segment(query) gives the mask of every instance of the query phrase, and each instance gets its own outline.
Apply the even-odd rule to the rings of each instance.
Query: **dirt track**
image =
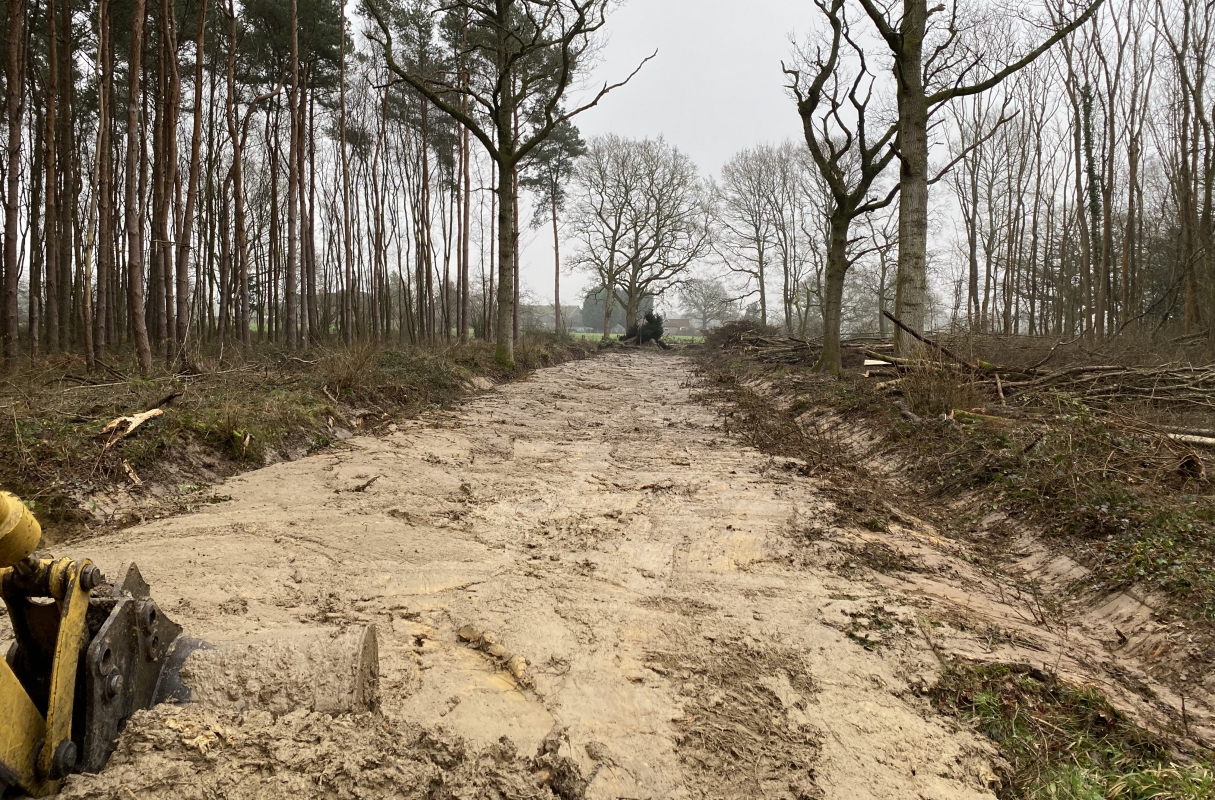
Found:
[[[549,793],[604,798],[727,797],[990,798],[992,747],[934,712],[921,694],[940,669],[910,601],[881,581],[829,569],[804,533],[828,506],[815,481],[726,437],[715,412],[691,398],[692,372],[687,360],[648,353],[620,353],[550,369],[470,401],[460,413],[431,416],[383,438],[355,438],[326,453],[247,474],[215,490],[232,498],[190,515],[154,522],[60,550],[94,558],[108,571],[137,560],[163,608],[192,634],[218,642],[275,632],[373,622],[378,626],[382,670],[380,714],[342,717],[162,707],[134,719],[106,772],[69,781],[69,796],[137,798],[244,797],[541,797]]]

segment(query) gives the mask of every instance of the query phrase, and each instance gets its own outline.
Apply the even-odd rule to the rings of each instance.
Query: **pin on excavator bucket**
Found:
[[[188,692],[179,681],[180,664],[202,643],[181,636],[181,628],[166,617],[150,597],[149,587],[132,563],[116,584],[106,584],[98,568],[86,559],[37,559],[32,556],[42,537],[37,522],[16,496],[0,491],[0,591],[12,624],[14,640],[0,666],[0,793],[11,788],[39,797],[57,792],[61,780],[72,771],[100,771],[114,750],[120,732],[133,712],[166,700],[187,700]]]

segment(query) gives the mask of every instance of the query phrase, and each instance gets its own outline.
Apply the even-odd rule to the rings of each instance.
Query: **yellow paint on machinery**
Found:
[[[0,661],[0,780],[38,797],[57,792],[60,780],[76,763],[76,745],[71,741],[77,667],[86,636],[85,623],[91,589],[101,578],[89,560],[37,560],[31,557],[41,538],[40,526],[20,500],[10,493],[0,493],[0,589],[8,608],[22,597],[45,596],[53,600],[60,615],[45,719],[7,661]],[[16,584],[42,588],[26,594]]]
[[[29,556],[37,547],[41,538],[41,529],[35,518],[18,498],[7,492],[0,492],[0,567],[11,567]]]
[[[273,696],[283,712],[302,707],[332,713],[373,711],[378,702],[378,649],[374,625],[357,626],[335,638],[328,629],[313,637],[217,647],[182,635],[182,628],[162,613],[150,596],[150,588],[133,563],[105,588],[99,569],[90,560],[35,558],[42,531],[28,509],[15,496],[0,491],[0,594],[12,625],[15,642],[6,659],[0,659],[0,797],[13,788],[39,798],[58,792],[62,779],[74,771],[96,772],[103,769],[130,714],[161,702],[242,700],[229,684],[231,675],[253,670],[262,663],[275,665],[266,679],[274,684]],[[269,684],[265,683],[250,701],[261,701]]]

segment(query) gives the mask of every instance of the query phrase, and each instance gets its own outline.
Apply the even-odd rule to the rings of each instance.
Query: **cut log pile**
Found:
[[[810,365],[817,361],[822,351],[822,338],[802,338],[791,336],[768,336],[744,332],[739,337],[724,344],[727,348],[750,354],[762,363],[796,365]],[[856,337],[841,340],[842,357],[845,363],[861,363],[870,351],[882,353],[889,358],[893,357],[894,346],[891,342],[875,337]]]
[[[1107,425],[1159,442],[1167,450],[1215,447],[1215,429],[1206,413],[1215,412],[1215,365],[1171,364],[1144,366],[1109,364],[1070,365],[1052,369],[1044,368],[1056,349],[1032,366],[1001,365],[978,359],[968,359],[912,329],[888,313],[890,320],[924,345],[914,358],[895,357],[893,344],[874,337],[859,337],[841,341],[845,362],[864,370],[863,377],[883,379],[874,385],[877,391],[890,394],[901,417],[917,425],[932,421],[915,413],[903,397],[905,377],[932,373],[959,384],[967,384],[992,400],[991,408],[955,409],[943,418],[952,425],[1008,429],[1027,422],[1031,428],[1050,427],[1050,420],[1068,409],[1058,403],[1065,398],[1079,401],[1099,414]],[[821,354],[822,340],[742,331],[722,346],[743,352],[763,363],[810,366]],[[1170,425],[1144,414],[1147,408],[1173,412],[1192,419],[1196,411],[1203,424],[1183,426]]]

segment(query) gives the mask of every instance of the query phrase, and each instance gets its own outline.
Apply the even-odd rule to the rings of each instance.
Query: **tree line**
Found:
[[[0,324],[6,365],[65,351],[84,356],[90,369],[117,347],[133,347],[145,373],[156,359],[181,364],[194,346],[248,348],[263,343],[294,349],[332,340],[429,343],[497,335],[502,360],[509,362],[517,328],[519,180],[543,181],[544,164],[562,169],[561,151],[547,155],[536,148],[572,128],[564,97],[604,22],[604,0],[444,4],[403,1],[367,4],[351,17],[338,0],[11,0],[5,8],[3,117],[8,121],[2,190],[5,213]],[[604,86],[582,109],[611,90]]]
[[[791,106],[804,123],[802,141],[746,148],[709,181],[681,151],[661,140],[581,139],[575,120],[636,74],[586,90],[582,85],[605,39],[607,0],[365,0],[354,15],[330,0],[8,0],[1,112],[8,123],[0,187],[5,212],[0,323],[6,364],[66,351],[84,356],[90,369],[116,347],[134,347],[142,369],[183,362],[196,347],[308,346],[326,342],[442,342],[484,336],[510,364],[518,331],[520,192],[532,193],[533,226],[552,226],[554,310],[561,326],[561,270],[584,269],[605,297],[605,330],[617,302],[631,325],[645,299],[678,288],[691,297],[690,276],[709,273],[764,321],[825,338],[823,369],[836,370],[841,329],[886,326],[885,310],[916,330],[942,321],[977,331],[1105,338],[1131,331],[1214,337],[1215,286],[1212,119],[1207,100],[1211,16],[1190,0],[1051,1],[1033,20],[979,5],[928,6],[924,0],[820,0],[807,14],[815,31],[783,65]]]

